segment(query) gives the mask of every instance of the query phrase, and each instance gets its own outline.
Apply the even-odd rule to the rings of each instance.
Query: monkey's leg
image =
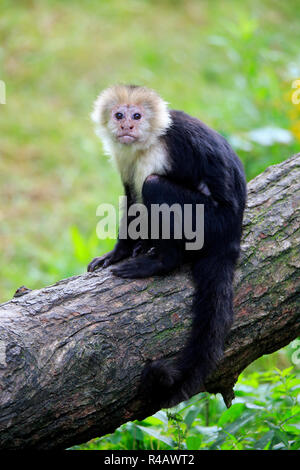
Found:
[[[112,269],[113,274],[125,278],[143,278],[155,275],[166,274],[172,270],[180,264],[179,256],[174,245],[170,243],[159,253],[148,252],[144,255],[131,259],[123,264]]]
[[[143,240],[137,240],[135,244],[133,249],[132,256],[134,258],[140,255],[148,253],[151,249],[150,241],[142,239]]]
[[[170,238],[164,239],[162,233],[161,222],[165,222],[163,216],[159,223],[159,227],[156,227],[159,235],[159,239],[153,238],[149,241],[154,248],[154,254],[147,254],[138,258],[130,260],[122,265],[115,267],[112,271],[115,275],[126,278],[140,278],[160,274],[165,274],[182,264],[184,249],[183,239],[178,239],[174,237],[174,221],[170,219]],[[195,202],[195,196],[192,191],[187,190],[173,183],[166,178],[155,175],[151,175],[144,182],[142,194],[144,203],[148,211],[149,228],[151,225],[151,212],[153,204],[159,205],[164,204],[170,206],[176,203],[181,207],[183,203],[191,203]]]

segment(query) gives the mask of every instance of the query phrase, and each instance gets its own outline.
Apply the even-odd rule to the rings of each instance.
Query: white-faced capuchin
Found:
[[[115,248],[105,256],[94,258],[88,266],[90,272],[100,267],[106,267],[127,258],[126,262],[112,268],[112,273],[124,278],[142,278],[155,275],[163,275],[186,262],[191,262],[195,289],[192,308],[193,320],[190,336],[184,348],[173,363],[160,359],[150,362],[145,368],[142,379],[141,390],[148,394],[148,399],[160,407],[172,406],[198,392],[222,356],[226,335],[233,321],[233,292],[232,285],[235,266],[239,256],[243,214],[246,198],[246,183],[243,167],[239,159],[224,137],[208,127],[198,119],[180,111],[169,109],[165,101],[154,91],[145,87],[130,85],[117,85],[104,90],[96,100],[92,117],[96,124],[105,149],[115,161],[123,183],[129,207],[136,202],[143,203],[151,214],[152,205],[179,204],[184,213],[185,204],[192,208],[190,222],[195,229],[196,205],[204,205],[204,244],[199,250],[186,250],[186,238],[175,237],[174,220],[171,224],[170,236],[166,239],[159,229],[159,236],[146,239],[118,238]],[[133,219],[127,216],[127,224]]]

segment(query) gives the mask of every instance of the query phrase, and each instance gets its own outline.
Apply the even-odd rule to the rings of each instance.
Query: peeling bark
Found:
[[[0,305],[0,449],[55,449],[64,448],[110,432],[126,421],[144,418],[157,410],[147,408],[139,399],[137,391],[141,372],[147,359],[174,356],[185,343],[190,325],[190,310],[193,287],[189,273],[189,266],[185,266],[171,275],[140,280],[123,280],[112,276],[108,269],[63,280],[52,286],[29,292]],[[230,406],[233,385],[242,370],[260,356],[278,350],[296,337],[300,330],[299,306],[300,288],[299,212],[300,200],[300,153],[282,163],[271,167],[248,184],[248,202],[244,220],[244,231],[241,257],[235,278],[235,321],[226,342],[226,352],[216,371],[207,381],[206,391],[222,393],[226,403]]]

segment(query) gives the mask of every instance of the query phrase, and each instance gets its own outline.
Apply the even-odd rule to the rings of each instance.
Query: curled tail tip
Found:
[[[191,394],[189,394],[189,387],[186,387],[183,381],[182,372],[172,364],[170,364],[166,361],[162,360],[157,360],[147,365],[144,370],[142,377],[141,392],[145,399],[161,409],[162,408],[169,408],[174,406],[181,402],[190,398]]]
[[[168,364],[162,360],[158,360],[152,362],[146,366],[144,370],[142,379],[150,386],[152,385],[158,388],[166,389],[170,389],[174,384],[178,375],[174,369]]]
[[[163,407],[167,406],[168,398],[172,395],[172,391],[176,384],[179,377],[179,372],[164,360],[157,360],[147,364],[142,373],[140,392],[146,399]]]

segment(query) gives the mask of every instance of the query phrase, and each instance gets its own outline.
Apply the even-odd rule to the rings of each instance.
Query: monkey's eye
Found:
[[[117,120],[121,120],[123,118],[123,114],[119,112],[118,111],[115,115],[115,117]]]
[[[142,117],[140,113],[136,113],[133,115],[133,119],[138,120],[142,118],[140,117]]]

